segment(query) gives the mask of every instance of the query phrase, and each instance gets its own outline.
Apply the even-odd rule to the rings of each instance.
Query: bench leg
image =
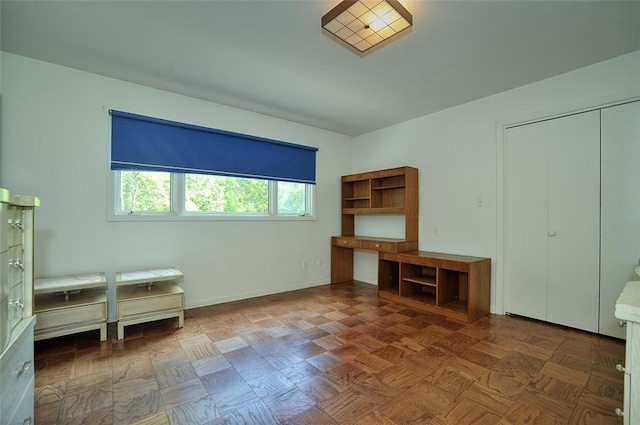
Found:
[[[120,322],[119,321],[117,325],[118,333],[118,338],[119,340],[124,339],[124,324],[123,324]]]

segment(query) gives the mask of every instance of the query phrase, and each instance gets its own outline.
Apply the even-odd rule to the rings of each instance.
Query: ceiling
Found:
[[[640,49],[640,1],[530,1],[514,0],[492,1],[451,1],[401,0],[414,17],[414,26],[395,39],[360,56],[334,40],[320,29],[320,17],[336,5],[339,0],[173,1],[1,1],[1,50],[28,57],[342,133],[355,136],[612,58]]]

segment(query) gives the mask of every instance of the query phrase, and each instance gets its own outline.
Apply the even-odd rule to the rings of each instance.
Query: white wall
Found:
[[[502,124],[518,122],[605,103],[617,99],[640,95],[640,52],[636,52],[559,76],[422,117],[355,138],[354,143],[354,172],[358,172],[405,165],[419,167],[420,201],[419,246],[421,250],[492,257],[492,294],[491,311],[500,312],[502,301],[500,275],[497,263],[501,232],[501,192],[500,169],[502,164],[499,150]],[[360,252],[355,256],[354,278],[372,283],[377,282],[377,260],[375,254]],[[377,233],[397,233],[397,225],[378,222]],[[374,225],[370,222],[355,231],[365,235]],[[433,230],[437,225],[441,229],[438,237]],[[484,206],[477,207],[478,197]]]
[[[18,193],[38,195],[42,205],[36,212],[35,277],[47,277],[101,271],[106,273],[109,287],[110,321],[115,320],[115,300],[114,278],[117,271],[175,265],[185,273],[184,288],[187,308],[328,283],[330,279],[330,236],[340,232],[339,196],[340,176],[351,172],[352,138],[274,118],[99,76],[2,52],[2,118],[0,154],[0,185]],[[107,109],[115,109],[318,147],[317,160],[317,220],[309,221],[107,222],[107,200],[110,121]],[[307,271],[302,268],[303,259],[310,263]]]
[[[339,180],[341,175],[403,165],[416,166],[420,171],[420,249],[492,257],[492,312],[501,310],[500,268],[496,265],[500,243],[501,194],[499,141],[503,122],[516,122],[606,102],[640,93],[640,51],[566,74],[370,133],[353,139],[341,135],[277,119],[36,61],[3,52],[1,58],[2,109],[0,135],[0,185],[16,192],[39,195],[43,202],[36,215],[36,278],[104,270],[109,281],[110,319],[114,320],[114,276],[116,271],[173,265],[184,270],[187,308],[329,282],[330,270],[329,236],[339,233]],[[136,223],[107,222],[108,135],[109,121],[106,110],[111,108],[318,147],[317,221],[307,222],[248,222],[244,221]],[[403,227],[396,217],[363,217],[357,221],[356,232],[379,236],[402,237]],[[377,283],[377,254],[359,251],[355,255],[355,279]],[[302,260],[309,260],[309,270],[302,270]],[[440,227],[440,236],[434,235],[434,227]]]

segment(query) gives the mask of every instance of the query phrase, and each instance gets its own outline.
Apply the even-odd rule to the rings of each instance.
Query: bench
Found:
[[[35,341],[82,332],[93,330],[100,330],[100,341],[106,341],[107,335],[107,315],[106,278],[104,273],[91,273],[87,274],[48,278],[34,279],[35,311],[37,318],[34,333]]]
[[[176,282],[184,278],[183,273],[176,268],[161,268],[138,271],[116,273],[117,303],[117,317],[118,339],[123,339],[125,326],[176,317],[178,318],[178,327],[182,328],[184,324],[184,291]]]

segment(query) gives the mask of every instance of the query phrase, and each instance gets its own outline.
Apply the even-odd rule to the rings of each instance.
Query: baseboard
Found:
[[[245,292],[243,293],[220,297],[216,297],[197,300],[193,302],[185,302],[185,309],[189,309],[202,307],[236,301],[287,292],[325,285],[330,283],[329,279],[316,281],[300,283],[301,284],[290,285],[278,288],[274,288],[270,290]]]

